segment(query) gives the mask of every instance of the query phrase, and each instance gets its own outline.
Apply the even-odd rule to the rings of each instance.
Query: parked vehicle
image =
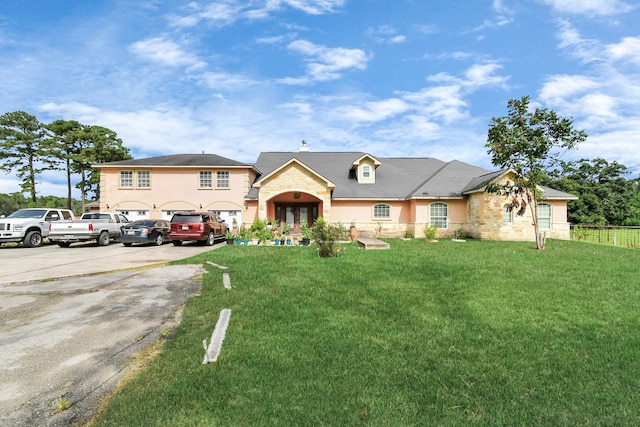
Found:
[[[196,241],[201,244],[213,245],[216,239],[223,239],[227,230],[227,226],[224,221],[217,215],[206,212],[181,212],[174,214],[171,220],[169,232],[169,238],[175,246],[180,246],[185,241]]]
[[[74,218],[73,212],[65,209],[43,208],[28,208],[17,210],[5,218],[0,218],[0,243],[17,242],[21,242],[26,247],[38,247],[42,245],[43,241],[49,234],[49,227],[50,223],[61,220],[70,220]]]
[[[139,243],[146,244],[151,243],[159,246],[169,241],[168,233],[169,227],[169,223],[167,220],[155,219],[144,219],[135,221],[121,227],[117,232],[117,240],[125,246],[132,246],[133,243]]]
[[[116,239],[117,233],[121,226],[129,223],[129,220],[123,215],[119,213],[103,212],[92,212],[83,214],[79,220],[65,221],[60,221],[55,223],[51,223],[49,229],[49,240],[56,243],[61,247],[68,247],[75,242],[79,242],[96,241],[99,246],[106,246],[110,244],[111,239]]]

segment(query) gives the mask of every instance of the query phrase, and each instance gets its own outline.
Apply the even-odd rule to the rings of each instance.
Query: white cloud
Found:
[[[345,0],[268,0],[267,4],[272,7],[276,8],[282,5],[286,5],[292,8],[300,10],[312,15],[318,15],[335,12],[337,7],[341,7],[345,2]]]
[[[176,43],[161,37],[157,37],[133,43],[129,48],[132,52],[145,59],[171,66],[186,66],[194,68],[199,68],[207,65],[202,61],[198,60],[197,57],[186,52]]]
[[[288,49],[304,56],[307,63],[306,70],[306,76],[295,78],[287,78],[280,80],[284,84],[303,84],[315,81],[323,81],[334,80],[340,78],[343,72],[351,69],[362,70],[366,68],[369,58],[365,52],[359,49],[335,48],[330,48],[312,43],[304,40],[298,40],[288,44]]]
[[[367,28],[365,35],[379,43],[393,44],[397,44],[402,43],[406,41],[406,36],[399,34],[393,26],[389,25],[381,25],[374,28]]]
[[[212,2],[204,6],[196,2],[192,2],[187,5],[189,11],[185,16],[174,15],[170,15],[168,19],[171,26],[180,27],[192,27],[197,25],[202,21],[206,21],[220,27],[232,24],[238,19],[242,11],[241,7],[233,3]]]
[[[337,108],[333,113],[341,120],[352,120],[359,123],[366,122],[378,122],[403,113],[411,108],[404,100],[394,98],[384,100],[364,103],[363,107],[351,107]]]
[[[259,83],[248,77],[243,75],[220,72],[206,72],[198,77],[207,84],[206,85],[212,89],[219,91],[227,91],[237,89],[244,89]]]
[[[589,135],[588,140],[580,145],[578,153],[582,158],[593,158],[600,157],[625,162],[638,163],[637,150],[631,150],[629,145],[640,137],[640,74],[637,69],[640,57],[640,39],[633,37],[623,38],[620,42],[606,45],[595,39],[585,40],[576,29],[565,21],[559,23],[561,38],[560,48],[582,60],[581,73],[552,75],[547,78],[539,92],[539,96],[545,107],[551,108],[561,115],[573,118],[575,127],[586,131]],[[626,68],[620,65],[626,63],[632,65]]]
[[[620,43],[607,45],[606,49],[607,53],[615,60],[624,61],[636,64],[640,64],[640,37],[624,37]]]
[[[627,2],[619,0],[540,0],[545,4],[549,5],[558,11],[563,13],[580,15],[582,14],[592,16],[605,16],[625,13],[630,11],[635,7],[628,4]]]
[[[224,2],[218,1],[203,5],[197,2],[188,3],[187,12],[183,15],[173,14],[168,17],[170,25],[176,27],[193,27],[203,22],[219,27],[230,25],[241,19],[254,20],[262,20],[286,8],[296,9],[311,15],[319,15],[333,13],[344,4],[345,0],[270,0],[253,2],[229,0]]]

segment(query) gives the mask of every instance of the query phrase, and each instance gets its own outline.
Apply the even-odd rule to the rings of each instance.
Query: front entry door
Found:
[[[315,207],[308,205],[283,205],[276,206],[277,215],[277,219],[279,223],[285,222],[290,226],[293,233],[300,233],[301,221],[306,220],[310,227],[313,224],[314,212],[315,211],[317,215],[317,206]]]

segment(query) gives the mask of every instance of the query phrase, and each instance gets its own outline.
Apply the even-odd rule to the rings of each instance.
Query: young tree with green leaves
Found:
[[[22,181],[21,186],[22,192],[30,194],[31,202],[35,205],[37,200],[36,183],[36,177],[44,171],[54,169],[55,165],[51,155],[52,153],[50,142],[47,136],[46,130],[36,117],[23,111],[4,113],[0,118],[0,168],[7,173],[14,171]]]
[[[508,101],[508,116],[491,119],[486,146],[491,157],[493,166],[514,171],[514,178],[506,183],[487,185],[486,191],[504,196],[511,200],[511,206],[518,209],[517,215],[524,215],[528,204],[533,220],[537,248],[542,251],[545,246],[544,235],[540,233],[537,213],[538,201],[541,196],[539,186],[546,176],[546,171],[558,161],[559,157],[566,150],[572,149],[587,138],[587,134],[583,131],[574,130],[572,120],[560,117],[552,110],[537,108],[533,111],[529,110],[530,96],[525,96],[520,99],[512,99]]]

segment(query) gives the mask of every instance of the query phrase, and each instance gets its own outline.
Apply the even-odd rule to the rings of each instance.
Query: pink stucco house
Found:
[[[231,225],[234,219],[239,224],[250,224],[257,218],[287,222],[296,233],[304,219],[311,224],[319,217],[348,226],[356,225],[361,235],[391,237],[415,236],[423,238],[425,225],[437,224],[439,237],[468,237],[493,240],[535,240],[531,216],[517,217],[509,211],[505,198],[483,192],[485,185],[491,182],[509,179],[510,171],[491,171],[459,161],[446,162],[431,158],[383,158],[362,152],[311,152],[304,143],[299,152],[262,152],[254,165],[246,164],[211,154],[173,155],[144,159],[120,161],[96,165],[101,171],[101,208],[123,212],[131,218],[146,217],[170,218],[173,212],[180,210],[204,210],[217,212]],[[541,229],[550,238],[569,239],[569,225],[567,221],[567,201],[577,199],[573,195],[543,187],[544,200],[539,203],[539,217]]]

